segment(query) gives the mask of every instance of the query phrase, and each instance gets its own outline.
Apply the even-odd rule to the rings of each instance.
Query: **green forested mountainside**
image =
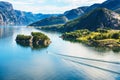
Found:
[[[83,16],[69,22],[65,24],[63,28],[62,29],[66,32],[77,30],[82,29],[96,30],[98,28],[107,28],[116,29],[120,29],[120,15],[119,14],[105,8],[100,8],[96,9]]]

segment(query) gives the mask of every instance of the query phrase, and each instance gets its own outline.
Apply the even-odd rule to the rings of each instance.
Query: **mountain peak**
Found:
[[[64,15],[70,20],[78,17],[79,16],[83,15],[85,12],[85,11],[88,7],[89,6],[85,6],[83,7],[79,7],[75,9],[74,9],[64,12]]]
[[[3,1],[0,1],[0,8],[8,9],[12,10],[10,9],[13,9],[13,7],[11,3]]]
[[[102,8],[104,7],[108,9],[114,10],[120,7],[120,0],[108,0],[104,2],[99,6]]]

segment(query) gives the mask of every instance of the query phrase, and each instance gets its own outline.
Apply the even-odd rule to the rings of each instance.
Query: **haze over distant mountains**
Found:
[[[34,14],[31,12],[27,12],[18,10],[14,10],[14,9],[11,3],[7,2],[0,1],[0,25],[26,25],[36,21],[39,20],[53,16],[56,16],[58,14],[44,14],[38,13],[40,14]]]
[[[54,25],[55,23],[55,25],[59,24],[63,24],[67,22],[69,20],[64,16],[54,16],[52,17],[43,19],[34,23],[33,23],[28,26],[45,26]]]

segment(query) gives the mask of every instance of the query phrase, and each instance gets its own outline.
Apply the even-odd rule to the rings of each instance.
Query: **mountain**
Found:
[[[34,15],[38,22],[38,20],[41,20],[47,18],[49,18],[53,16],[59,16],[61,14],[45,14],[37,13],[39,14],[34,14]]]
[[[63,24],[67,22],[69,20],[71,20],[77,18],[78,16],[82,16],[85,12],[84,12],[87,8],[87,6],[83,7],[80,7],[75,9],[69,10],[65,12],[63,13],[65,14],[61,14],[56,16],[53,15],[52,17],[46,18],[42,20],[40,20],[29,25],[30,26],[45,26],[50,25]]]
[[[70,20],[77,18],[87,13],[92,10],[96,9],[96,8],[100,7],[101,4],[94,4],[90,6],[85,6],[76,8],[71,10],[69,10],[65,12],[64,13],[63,15],[65,16]]]
[[[13,15],[15,15],[17,19],[17,23],[16,24],[20,25],[27,24],[33,22],[35,17],[34,16],[31,12],[25,12],[17,10],[15,10],[15,14]]]
[[[17,18],[16,18],[14,9],[13,8],[12,4],[9,4],[11,3],[1,1],[0,4],[0,25],[12,24],[13,25],[17,22]]]
[[[69,22],[65,24],[62,30],[65,31],[69,32],[70,31],[78,30],[79,29],[83,29],[96,30],[98,28],[109,28],[116,29],[120,29],[120,15],[119,14],[105,8],[99,8],[97,9],[96,9],[83,16],[79,18]]]
[[[85,10],[85,13],[89,13],[88,12],[93,10],[99,7],[101,4],[94,4],[90,6]]]
[[[97,4],[96,3],[90,6],[86,6],[86,7],[81,7],[74,9],[65,12],[63,15],[66,16],[68,18],[68,20],[74,20],[74,21],[71,21],[66,24],[65,24],[65,26],[68,26],[69,25],[69,28],[68,31],[70,30],[71,31],[73,29],[74,30],[76,29],[76,27],[75,28],[72,28],[70,29],[70,27],[72,27],[74,23],[74,24],[78,22],[79,23],[79,21],[78,20],[74,20],[74,19],[79,18],[80,19],[84,17],[87,15],[88,16],[88,14],[90,14],[90,12],[96,9],[97,10],[98,8],[106,8],[114,11],[117,12],[117,13],[114,14],[117,14],[118,15],[117,13],[120,13],[120,0],[106,0],[106,1],[100,4]],[[92,20],[95,21],[95,20],[93,20],[95,17],[93,17],[93,19],[91,18],[91,20],[88,20],[89,22],[92,21]],[[107,10],[108,12],[111,12],[114,13],[114,12]],[[85,23],[85,22],[88,23],[87,21],[84,22]],[[97,14],[100,14],[100,13],[97,13]],[[82,19],[82,21],[85,21]],[[100,16],[101,18],[102,16]],[[82,23],[80,23],[81,25]],[[87,26],[89,26],[86,24]],[[81,17],[81,18],[78,17]],[[87,20],[85,19],[85,20]],[[85,24],[84,25],[85,26]],[[108,14],[107,14],[108,15]],[[96,16],[96,15],[95,15]],[[109,16],[110,16],[110,15]],[[99,16],[98,16],[99,17]],[[114,18],[113,18],[114,19]],[[113,23],[112,23],[113,24]],[[72,25],[71,24],[72,24]],[[111,26],[112,27],[112,26]],[[114,26],[113,26],[114,27]],[[93,29],[93,28],[92,28]],[[66,30],[67,31],[67,30]]]
[[[63,16],[64,15],[65,16],[70,20],[78,17],[79,16],[83,15],[85,12],[85,11],[88,7],[86,5],[85,7],[81,7],[74,9],[64,12]]]
[[[39,14],[34,14],[30,12],[27,12],[18,10],[14,10],[14,9],[11,3],[2,1],[0,1],[0,25],[25,25],[32,24],[34,22],[47,18],[51,18],[51,16],[54,16],[59,18],[60,14],[45,14],[37,13]],[[63,13],[62,15],[66,17],[66,19],[71,20],[72,20],[79,17],[84,15],[85,14],[86,14],[95,9],[100,8],[105,8],[116,11],[118,14],[120,11],[120,0],[106,0],[106,1],[100,4],[94,4],[90,6],[79,7],[75,9],[70,10]]]
[[[120,0],[106,0],[106,1],[100,4],[94,4],[88,7],[85,12],[88,12],[97,8],[106,8],[111,10],[115,10],[119,8],[120,8]]]
[[[42,13],[35,14],[31,13],[33,12],[28,12],[17,10],[15,10],[15,13],[17,14],[15,14],[17,18],[17,24],[19,25],[23,25],[24,24],[25,25],[30,24],[34,22],[38,21],[42,19],[51,17],[52,16],[57,16],[59,14],[40,14]]]
[[[99,6],[102,8],[106,8],[111,10],[115,10],[119,8],[120,8],[120,0],[108,0],[104,2]]]
[[[100,4],[96,4],[96,3],[90,6],[81,7],[67,11],[63,14],[69,19],[69,20],[77,18],[83,15],[84,14],[88,13],[88,12],[98,8],[106,8],[112,10],[118,10],[116,9],[120,8],[120,0],[106,0],[106,1]]]
[[[53,16],[57,16],[59,14],[45,14],[37,13],[39,14],[34,14],[31,12],[27,12],[18,10],[14,10],[14,9],[11,3],[2,1],[0,1],[0,25],[27,25],[31,23],[35,22],[39,20]]]
[[[52,25],[63,24],[67,22],[69,20],[64,16],[51,16],[53,17],[43,19],[34,23],[33,23],[28,26],[45,26]]]

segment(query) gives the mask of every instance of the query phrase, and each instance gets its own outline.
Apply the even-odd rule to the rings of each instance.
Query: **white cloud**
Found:
[[[56,1],[61,2],[71,4],[75,6],[77,5],[81,6],[79,5],[83,6],[86,5],[84,6],[88,5],[92,5],[91,4],[104,2],[106,0],[58,0]]]
[[[16,7],[20,9],[20,8],[22,9],[21,10],[25,11],[31,11],[35,13],[42,13],[40,12],[45,13],[47,14],[48,12],[49,14],[56,13],[63,13],[64,11],[72,9],[74,7],[69,6],[63,7],[54,6],[50,5],[52,6],[41,6],[37,7],[33,6],[32,7],[28,6],[24,6],[24,10],[22,8],[20,7],[22,6],[18,6]],[[75,8],[76,8],[76,7],[75,6]]]
[[[11,2],[12,3],[14,8],[18,10],[29,11],[37,13],[39,12],[40,13],[63,13],[64,11],[68,10],[82,6],[92,5],[92,4],[96,3],[100,3],[106,0],[9,0],[10,3]],[[8,1],[8,0],[1,0],[4,1]]]

